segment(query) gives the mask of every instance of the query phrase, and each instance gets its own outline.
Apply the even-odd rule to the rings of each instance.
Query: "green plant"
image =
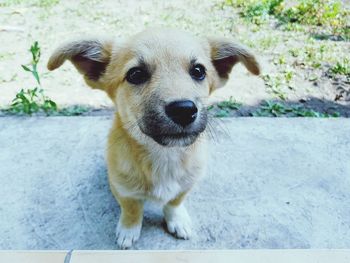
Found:
[[[59,0],[3,0],[2,4],[1,2],[0,5],[1,6],[7,6],[23,4],[31,5],[43,8],[48,8],[53,6],[59,3]]]
[[[37,6],[44,8],[49,8],[53,6],[58,4],[59,2],[59,0],[37,0],[36,3]]]
[[[276,46],[278,44],[279,38],[278,40],[277,36],[264,36],[263,38],[259,39],[258,44],[262,50],[266,50]]]
[[[213,111],[213,116],[216,117],[220,118],[225,117],[229,117],[231,112],[234,111],[238,110],[242,105],[242,104],[238,102],[231,96],[228,100],[219,102],[213,105],[208,106],[207,109],[209,111]]]
[[[288,86],[288,83],[286,83],[284,76],[278,75],[274,75],[274,76],[267,74],[265,75],[262,76],[262,77],[265,83],[265,85],[268,91],[278,98],[282,100],[286,100],[287,98],[286,93],[281,89],[285,86]]]
[[[323,118],[336,117],[340,117],[340,113],[339,112],[329,113],[322,113],[315,111],[311,109],[306,109],[302,107],[298,106],[295,106],[291,108],[292,110],[293,116],[298,117],[314,117]]]
[[[217,103],[218,108],[225,110],[237,110],[243,105],[239,102],[238,102],[231,96],[229,99],[229,100],[224,101]]]
[[[315,48],[313,44],[310,44],[310,45],[303,48],[302,51],[301,58],[303,62],[303,64],[313,68],[316,69],[320,68],[322,66],[321,62],[324,62],[324,50]]]
[[[286,64],[286,59],[284,55],[280,55],[280,56],[273,59],[274,64],[277,65],[282,65]]]
[[[325,28],[333,34],[340,35],[345,40],[349,39],[350,35],[349,22],[348,18],[350,14],[350,10],[345,8],[348,6],[340,0],[298,0],[294,1],[278,0],[264,0],[260,1],[256,0],[226,0],[224,4],[240,9],[240,16],[257,25],[260,25],[269,21],[269,17],[274,17],[284,24],[284,29],[298,31],[302,29],[297,25],[322,26],[323,31]]]
[[[285,69],[284,72],[284,77],[287,84],[290,84],[294,76],[294,72],[293,71],[289,69]]]
[[[60,114],[58,115],[69,116],[78,116],[83,114],[89,111],[89,108],[85,106],[79,105],[75,105],[73,106],[61,109],[58,113]]]
[[[278,102],[266,101],[262,103],[260,109],[253,113],[253,116],[264,117],[271,117],[271,116],[275,117],[279,117],[286,114],[286,113],[292,111],[288,108],[287,108],[282,104]]]
[[[37,66],[39,62],[41,54],[40,48],[37,41],[35,41],[33,45],[31,47],[29,51],[31,52],[32,56],[31,68],[25,65],[21,65],[24,70],[32,73],[32,74],[40,86],[40,79],[39,74],[37,70]]]
[[[343,11],[341,1],[327,0],[298,0],[296,4],[284,9],[279,10],[279,18],[288,22],[297,22],[301,24],[314,25],[321,26],[334,24],[340,23],[341,15]]]
[[[241,10],[240,15],[245,18],[249,21],[254,23],[255,24],[259,25],[265,22],[269,17],[269,16],[274,14],[276,8],[285,0],[260,0],[262,1],[254,0],[232,0],[230,1],[226,1],[226,4],[232,6],[241,8]]]
[[[31,65],[22,65],[22,68],[26,71],[31,73],[37,82],[38,86],[31,89],[22,89],[18,92],[13,100],[11,105],[8,111],[12,113],[21,113],[31,115],[36,112],[43,111],[47,114],[57,111],[57,104],[44,94],[44,90],[41,88],[40,77],[37,67],[40,60],[41,53],[40,48],[37,41],[31,46],[30,50],[32,57]]]
[[[334,66],[330,68],[330,72],[334,75],[338,74],[343,75],[349,76],[350,78],[350,60],[346,58],[341,61],[342,62],[337,62]]]
[[[314,110],[305,108],[302,106],[288,106],[280,102],[266,101],[264,101],[258,110],[252,113],[253,116],[260,117],[279,117],[283,116],[294,117],[315,117],[320,118],[339,117],[340,113],[339,112],[327,113],[321,113]]]
[[[241,106],[242,104],[233,99],[232,96],[228,100],[217,103],[217,107],[219,108],[219,111],[213,116],[218,117],[229,117],[230,115],[230,111],[234,110],[238,110]]]
[[[288,52],[294,57],[298,57],[300,53],[300,49],[296,48],[292,48],[294,49],[290,49]]]
[[[298,0],[294,5],[286,7],[285,8],[282,4],[276,15],[280,20],[286,23],[297,23],[306,25],[317,26],[321,26],[325,29],[326,27],[332,34],[343,35],[346,39],[348,35],[347,29],[349,20],[346,18],[350,15],[350,11],[346,7],[340,0]]]
[[[229,117],[230,116],[230,112],[226,110],[219,110],[219,111],[215,113],[214,117],[221,118]]]

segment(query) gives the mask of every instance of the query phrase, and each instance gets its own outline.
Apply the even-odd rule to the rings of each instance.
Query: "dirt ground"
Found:
[[[321,112],[339,112],[341,116],[350,116],[350,96],[346,92],[350,90],[349,75],[331,75],[330,69],[347,58],[349,59],[350,42],[331,37],[321,40],[314,31],[283,31],[275,22],[259,27],[245,22],[238,14],[238,10],[231,7],[222,5],[222,1],[179,0],[173,1],[151,1],[80,0],[76,1],[60,0],[0,0],[0,108],[8,107],[18,91],[22,88],[34,88],[35,82],[31,75],[21,69],[21,64],[29,63],[31,58],[28,49],[34,41],[38,41],[41,48],[42,57],[39,68],[45,93],[61,107],[71,106],[76,104],[90,106],[96,109],[110,108],[112,104],[102,91],[88,89],[71,64],[67,63],[57,71],[49,72],[45,67],[47,59],[56,46],[69,39],[90,35],[112,35],[118,38],[128,37],[148,27],[160,26],[181,28],[200,35],[217,35],[235,38],[252,49],[261,63],[262,73],[259,77],[252,76],[240,65],[234,68],[230,80],[225,87],[213,94],[211,101],[216,102],[232,98],[243,105],[236,114],[247,115],[260,107],[262,100],[282,101],[286,105],[298,104]],[[316,67],[311,66],[316,63],[320,65]]]

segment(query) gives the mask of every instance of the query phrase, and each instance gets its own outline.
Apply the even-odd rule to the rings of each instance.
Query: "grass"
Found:
[[[287,81],[286,78],[286,77],[280,74],[273,75],[267,74],[262,76],[263,79],[268,92],[275,96],[275,97],[284,101],[287,99],[287,95],[285,91],[283,90],[284,88],[289,86],[288,83],[289,85],[288,81],[290,77],[289,76]]]
[[[79,116],[87,112],[89,112],[90,108],[82,105],[76,105],[72,106],[69,106],[71,107],[64,108],[58,111],[58,115],[67,116]]]
[[[281,116],[290,117],[310,117],[323,118],[336,117],[340,117],[340,113],[339,112],[327,113],[328,112],[323,113],[310,109],[305,108],[301,106],[288,106],[280,102],[264,101],[258,110],[252,113],[253,116],[258,117],[283,117]]]
[[[241,10],[240,15],[245,18],[249,21],[257,25],[263,24],[264,23],[268,20],[269,16],[273,15],[275,12],[275,8],[276,8],[280,5],[283,0],[263,0],[259,1],[253,0],[226,0],[226,4],[229,5],[240,8]]]
[[[332,67],[330,68],[330,72],[334,75],[344,75],[350,77],[350,60],[346,58],[345,57],[342,61],[338,62]]]
[[[325,118],[332,118],[340,117],[340,113],[335,111],[329,112],[321,112],[311,109],[305,107],[301,105],[297,105],[289,106],[286,102],[280,101],[272,101],[268,100],[264,101],[259,105],[257,110],[248,110],[248,116],[261,117],[302,117]],[[208,107],[208,111],[213,111],[212,116],[220,118],[232,117],[233,113],[242,108],[244,108],[242,104],[231,98],[230,100],[217,103]],[[242,112],[237,115],[241,117]],[[244,117],[246,113],[245,112]]]
[[[21,65],[23,70],[30,73],[34,78],[37,85],[36,87],[29,89],[22,89],[17,93],[10,106],[6,111],[10,113],[17,114],[31,115],[40,111],[44,112],[48,115],[52,113],[57,111],[57,106],[55,102],[45,95],[44,91],[41,87],[40,77],[39,73],[37,69],[41,54],[40,48],[38,42],[34,42],[34,43],[30,48],[30,52],[32,56],[32,62],[28,65]]]
[[[59,4],[60,0],[5,0],[0,3],[0,7],[3,6],[22,5],[30,5],[41,8],[50,8],[58,4]]]
[[[208,111],[213,111],[214,113],[214,117],[222,118],[231,116],[231,112],[239,110],[242,105],[242,103],[238,102],[231,96],[228,100],[217,103],[208,107]]]
[[[267,23],[272,18],[276,19],[281,23],[285,25],[287,30],[295,30],[299,29],[292,25],[300,25],[315,26],[324,31],[326,28],[331,34],[340,35],[345,39],[349,39],[350,35],[348,21],[347,17],[350,15],[350,10],[346,9],[341,0],[298,0],[293,2],[285,0],[226,0],[224,4],[240,9],[240,16],[257,25],[261,25]]]

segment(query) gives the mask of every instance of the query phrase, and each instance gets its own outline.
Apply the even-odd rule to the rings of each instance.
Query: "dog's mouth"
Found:
[[[190,132],[169,133],[153,134],[148,134],[144,132],[143,133],[150,137],[159,144],[163,146],[170,146],[168,147],[175,146],[186,146],[190,145],[196,140],[200,133],[198,132],[194,132],[188,133]]]
[[[152,138],[156,141],[161,144],[164,144],[164,142],[175,142],[179,141],[186,142],[193,141],[197,138],[199,134],[197,133],[178,133],[176,134],[163,134],[153,135]]]
[[[207,123],[207,114],[205,109],[200,109],[196,115],[194,120],[193,118],[188,122],[184,123],[184,120],[179,121],[176,117],[171,115],[170,118],[164,111],[162,106],[158,111],[156,107],[147,107],[144,114],[138,121],[138,125],[142,133],[151,138],[160,145],[169,147],[173,147],[177,146],[180,147],[184,146],[188,146],[194,143],[200,135],[205,130]],[[184,117],[180,113],[179,115],[186,120],[189,119],[186,114]]]

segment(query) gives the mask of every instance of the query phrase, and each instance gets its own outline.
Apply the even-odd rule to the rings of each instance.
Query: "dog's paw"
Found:
[[[120,249],[126,249],[130,248],[133,244],[133,243],[139,239],[141,230],[141,224],[128,228],[124,227],[119,221],[116,231],[117,244]]]
[[[182,206],[177,207],[173,207],[167,206],[164,207],[164,215],[167,226],[168,231],[176,237],[179,238],[184,239],[188,239],[191,237],[192,233],[192,225],[191,220],[184,206],[180,205]]]

